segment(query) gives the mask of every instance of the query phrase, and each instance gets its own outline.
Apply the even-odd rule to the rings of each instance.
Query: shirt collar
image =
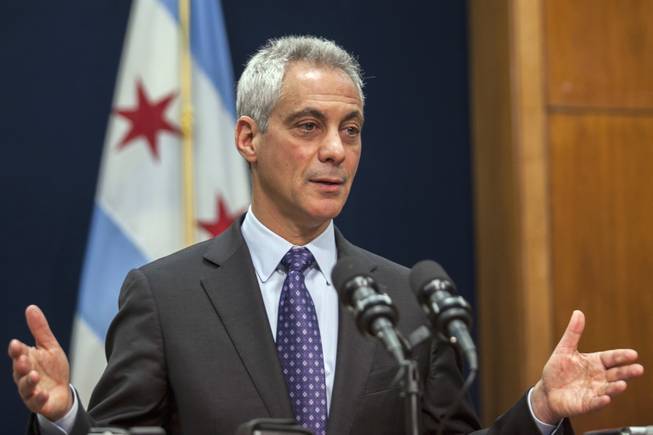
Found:
[[[241,232],[249,249],[255,271],[261,282],[266,282],[272,275],[278,267],[281,260],[288,250],[295,246],[272,231],[259,221],[254,214],[250,205],[241,226]],[[315,258],[317,267],[329,286],[331,283],[330,275],[337,259],[337,254],[333,221],[331,220],[326,229],[304,247],[308,248]]]

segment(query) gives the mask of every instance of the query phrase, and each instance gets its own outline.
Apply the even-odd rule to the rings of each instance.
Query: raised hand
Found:
[[[620,349],[589,353],[578,353],[578,346],[585,324],[584,314],[579,310],[574,311],[564,334],[544,367],[541,380],[535,386],[531,395],[533,411],[538,418],[544,422],[554,424],[563,418],[582,414],[608,406],[612,397],[626,390],[628,379],[642,375],[644,371],[643,365],[635,363],[638,357],[637,352],[631,349]]]
[[[53,334],[43,313],[37,306],[32,305],[27,308],[25,313],[28,326],[35,341],[35,346],[29,346],[16,339],[10,341],[8,352],[13,364],[13,378],[23,401],[32,412],[40,413],[54,422],[64,416],[72,406],[72,394],[69,387],[70,377],[69,364],[66,355]]]

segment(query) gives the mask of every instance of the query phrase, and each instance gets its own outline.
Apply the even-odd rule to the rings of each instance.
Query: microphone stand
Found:
[[[419,404],[420,390],[418,366],[416,361],[412,359],[405,359],[401,365],[402,376],[401,383],[401,395],[404,401],[406,428],[406,435],[420,435],[420,408]]]
[[[421,326],[412,332],[407,339],[401,337],[405,357],[399,360],[400,370],[394,383],[400,381],[401,390],[400,394],[404,401],[406,435],[421,435],[421,419],[420,398],[421,394],[418,365],[416,360],[410,357],[415,348],[432,337],[430,330],[425,326]]]

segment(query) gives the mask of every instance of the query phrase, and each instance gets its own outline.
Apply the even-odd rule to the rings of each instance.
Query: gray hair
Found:
[[[360,65],[355,58],[332,41],[312,36],[288,36],[275,39],[271,39],[250,58],[238,82],[236,108],[238,117],[245,115],[252,118],[262,132],[266,131],[270,114],[280,98],[282,84],[286,69],[289,64],[295,62],[307,62],[314,65],[342,70],[349,76],[357,89],[362,103],[364,103],[363,82]]]

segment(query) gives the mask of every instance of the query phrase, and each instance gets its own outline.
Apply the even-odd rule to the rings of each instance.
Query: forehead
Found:
[[[362,104],[358,90],[353,81],[343,70],[326,66],[315,65],[304,62],[296,62],[288,65],[285,72],[281,88],[280,103],[301,104],[305,101],[320,102],[338,102],[357,106],[362,113]]]

